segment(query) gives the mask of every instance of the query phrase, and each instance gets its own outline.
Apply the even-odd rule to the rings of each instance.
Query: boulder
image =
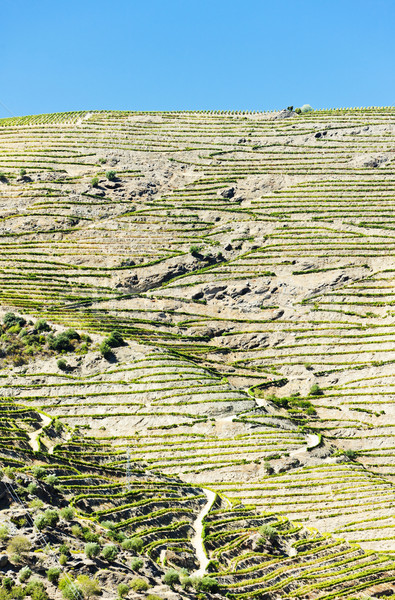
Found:
[[[226,199],[230,199],[234,197],[235,193],[235,189],[232,187],[221,192],[221,196]]]
[[[0,554],[0,568],[4,568],[8,563],[8,556],[5,554]]]

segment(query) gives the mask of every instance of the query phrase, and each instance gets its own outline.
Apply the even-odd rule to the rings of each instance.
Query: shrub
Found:
[[[84,532],[84,538],[86,542],[98,542],[100,538],[98,534],[96,534],[89,530],[85,531]]]
[[[155,594],[149,594],[146,599],[147,600],[163,600],[163,598]]]
[[[218,589],[218,583],[216,579],[208,576],[204,576],[198,583],[196,587],[197,591],[205,592],[214,593],[219,590]]]
[[[59,552],[64,555],[68,556],[70,555],[70,551],[69,547],[65,544],[61,544],[59,547]]]
[[[34,526],[38,531],[42,531],[47,525],[46,518],[45,520],[45,516],[43,513],[39,515],[34,519]]]
[[[24,178],[25,177],[27,173],[26,169],[22,168],[21,168],[19,172],[21,178]]]
[[[298,114],[301,114],[302,110],[301,112],[301,108],[297,107],[294,112]]]
[[[101,522],[101,525],[106,528],[111,530],[112,529],[115,527],[116,523],[114,521],[106,520]]]
[[[316,396],[320,396],[324,394],[323,390],[322,390],[318,384],[313,384],[311,387],[309,394],[309,395]]]
[[[259,528],[259,532],[264,540],[268,540],[272,541],[273,540],[278,536],[278,532],[273,526],[269,525],[265,525]]]
[[[59,564],[62,566],[66,565],[68,558],[68,556],[64,554],[61,554],[59,558]]]
[[[178,572],[174,569],[169,569],[165,574],[163,578],[163,582],[167,585],[168,585],[173,589],[175,585],[179,584],[180,582],[180,577]]]
[[[28,490],[29,494],[34,495],[36,493],[38,485],[34,482],[31,482],[27,487],[27,492]]]
[[[5,314],[3,321],[5,325],[6,328],[8,329],[17,325],[20,327],[24,327],[26,324],[26,320],[22,317],[11,312]]]
[[[148,590],[150,586],[149,585],[145,579],[139,578],[136,577],[131,581],[130,586],[133,591],[138,592],[142,592]]]
[[[78,585],[82,592],[83,596],[89,600],[91,598],[96,595],[101,595],[101,588],[99,582],[95,579],[90,579],[89,576],[81,574],[77,578]]]
[[[38,479],[43,479],[46,473],[46,469],[45,468],[41,466],[36,466],[38,467],[34,467],[32,471],[35,478]]]
[[[57,524],[59,520],[59,514],[57,510],[55,510],[47,509],[44,514],[47,524],[50,527],[55,527]]]
[[[351,460],[355,460],[357,458],[358,454],[356,451],[349,449],[343,452],[344,455]]]
[[[53,426],[56,432],[59,433],[63,428],[63,426],[60,420],[56,417],[55,418],[53,421]]]
[[[100,345],[99,350],[103,357],[108,358],[112,355],[112,350],[107,340],[104,340]]]
[[[55,527],[59,520],[59,513],[55,510],[48,509],[43,513],[37,516],[34,521],[34,525],[40,532],[47,527]]]
[[[110,562],[114,561],[117,556],[118,552],[118,550],[117,546],[113,545],[107,545],[103,548],[102,553],[102,557],[106,560]]]
[[[49,348],[58,352],[65,351],[72,351],[74,348],[70,341],[70,338],[65,333],[61,333],[55,337],[49,335],[47,339]]]
[[[116,171],[112,170],[106,172],[106,178],[110,181],[114,181],[116,178]]]
[[[31,544],[29,540],[26,536],[20,535],[15,535],[10,541],[7,547],[7,552],[10,554],[14,554],[14,553],[22,555],[26,554],[31,549]]]
[[[80,596],[81,598],[82,594],[82,591],[75,583],[71,582],[67,584],[67,585],[63,587],[62,592],[63,597],[67,600],[75,600]]]
[[[305,104],[300,108],[301,113],[305,113],[312,112],[313,110],[313,109],[309,104]]]
[[[0,541],[4,541],[8,540],[9,536],[9,531],[7,527],[8,526],[0,526]]]
[[[51,474],[47,476],[45,480],[47,484],[54,485],[55,485],[59,482],[58,478],[55,474]]]
[[[193,254],[191,255],[196,257],[199,253],[200,249],[200,247],[196,245],[194,245],[190,247],[190,253]]]
[[[92,187],[98,187],[99,182],[99,178],[97,177],[95,177],[91,179],[91,183]]]
[[[130,563],[130,566],[133,571],[140,571],[143,566],[143,560],[140,558],[136,557],[132,559]]]
[[[39,319],[35,324],[35,330],[38,332],[46,332],[51,330],[51,328],[50,326],[45,319]]]
[[[72,581],[73,577],[72,575],[65,574],[59,579],[58,586],[60,590],[63,590],[68,584],[69,586],[70,581]]]
[[[57,361],[57,365],[60,370],[65,371],[68,369],[68,365],[66,361],[64,359],[60,359]]]
[[[101,549],[99,544],[95,542],[90,542],[86,544],[84,550],[87,557],[91,559],[98,556],[100,553],[100,549]]]
[[[71,531],[74,536],[77,537],[81,537],[82,535],[82,530],[80,526],[76,524],[71,527]]]
[[[70,329],[72,328],[68,329],[62,334],[65,336],[70,340],[80,340],[80,336],[78,332],[74,329]]]
[[[124,341],[121,334],[117,331],[113,331],[107,339],[107,341],[108,345],[112,348],[121,347],[124,343]]]
[[[33,578],[29,582],[25,588],[24,592],[26,596],[31,596],[32,600],[49,600],[48,594],[46,592],[45,588],[43,584],[40,580]]]
[[[4,468],[4,475],[6,475],[9,479],[14,480],[15,478],[15,468],[7,466],[7,467]]]
[[[123,541],[122,544],[122,549],[135,551],[136,553],[140,553],[142,549],[144,544],[142,539],[138,537],[132,537],[134,538],[129,538]]]
[[[31,569],[27,566],[25,566],[19,571],[18,576],[19,581],[22,583],[26,582],[30,577],[32,573]]]
[[[192,585],[193,582],[192,581],[191,577],[185,575],[180,577],[180,583],[183,590],[188,591],[188,590]]]
[[[128,585],[124,583],[120,583],[117,588],[118,596],[121,598],[123,598],[127,596],[129,591],[129,587]]]
[[[29,508],[32,508],[33,510],[40,509],[43,507],[43,503],[40,499],[36,498],[29,502]]]
[[[63,519],[67,521],[71,521],[73,519],[74,515],[74,509],[70,506],[66,507],[65,507],[60,510],[60,514]]]
[[[47,572],[47,579],[52,583],[56,585],[58,582],[60,575],[61,571],[59,568],[55,567],[50,567]]]

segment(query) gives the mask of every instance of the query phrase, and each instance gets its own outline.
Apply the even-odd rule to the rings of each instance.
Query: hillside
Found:
[[[0,120],[0,391],[1,398],[0,489],[0,553],[0,600],[26,594],[36,600],[91,597],[100,589],[104,600],[118,598],[117,585],[126,582],[125,598],[187,598],[276,599],[395,598],[395,414],[394,399],[395,327],[394,294],[395,263],[394,162],[395,111],[394,107],[270,113],[180,112],[159,113],[100,111],[31,116]],[[44,541],[33,523],[44,510],[60,510],[70,505],[73,513],[41,528]],[[18,593],[4,578],[14,579],[27,564],[38,583]],[[31,545],[17,560],[7,546],[15,535],[27,536]],[[50,564],[69,577],[62,591],[45,577]],[[85,543],[100,544],[100,555],[85,557]],[[95,593],[84,580],[70,582],[84,575],[98,581]],[[102,556],[105,546],[115,546],[113,558]],[[62,543],[70,549],[68,560],[60,559]],[[174,568],[182,582],[168,586]]]

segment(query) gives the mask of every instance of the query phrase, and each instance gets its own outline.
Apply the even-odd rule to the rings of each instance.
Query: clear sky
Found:
[[[193,109],[271,110],[308,103],[317,108],[382,105],[395,105],[395,0],[47,0],[0,0],[1,10],[0,55],[0,116],[31,114],[89,109],[172,110]]]

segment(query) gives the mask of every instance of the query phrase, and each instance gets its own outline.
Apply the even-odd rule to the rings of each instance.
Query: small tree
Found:
[[[7,552],[10,554],[17,554],[23,556],[30,551],[31,545],[30,541],[26,536],[20,535],[15,535],[10,541],[7,547]]]

